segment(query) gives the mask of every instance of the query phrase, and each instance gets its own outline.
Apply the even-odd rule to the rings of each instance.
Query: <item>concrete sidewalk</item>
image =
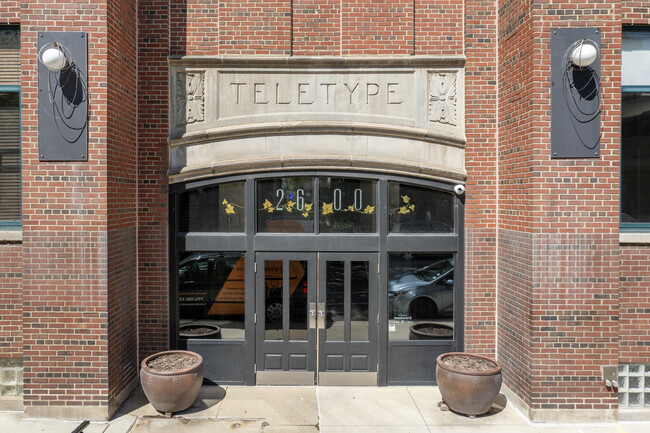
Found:
[[[439,409],[440,395],[437,387],[276,387],[204,386],[194,407],[167,419],[152,408],[139,387],[109,422],[91,422],[82,432],[89,433],[215,433],[223,432],[256,433],[448,433],[482,432],[490,433],[650,433],[650,422],[607,424],[531,424],[502,397],[495,404],[490,414],[473,419]],[[0,431],[11,433],[71,433],[81,421],[43,420],[24,419],[19,401],[0,400]]]

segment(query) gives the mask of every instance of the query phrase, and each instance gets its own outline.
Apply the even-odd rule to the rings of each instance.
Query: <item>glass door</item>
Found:
[[[319,368],[318,382],[322,385],[377,385],[378,349],[378,259],[376,253],[320,253],[319,258],[319,285],[318,302],[319,334],[318,338]]]
[[[326,385],[377,385],[378,295],[377,254],[258,253],[256,257],[256,384],[312,385],[316,383]]]
[[[301,254],[283,253],[258,253],[256,257],[256,380],[257,384],[314,385],[317,360],[316,357],[316,326],[312,323],[316,317],[315,308],[308,309],[310,304],[315,305],[316,299],[316,254],[312,253]]]

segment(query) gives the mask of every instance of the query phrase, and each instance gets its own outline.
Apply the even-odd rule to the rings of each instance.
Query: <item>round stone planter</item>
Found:
[[[501,366],[499,362],[479,355],[452,352],[440,355],[437,359],[436,374],[437,383],[444,403],[450,410],[474,417],[488,412],[499,394],[502,381]],[[451,367],[444,362],[445,358],[454,356],[462,356],[486,361],[490,364],[491,368],[481,371]]]
[[[170,416],[175,412],[180,412],[190,407],[196,399],[200,390],[203,380],[204,365],[202,357],[193,351],[172,351],[159,352],[144,359],[141,364],[141,382],[145,395],[156,410]],[[170,371],[162,371],[151,368],[148,363],[159,357],[170,354],[182,354],[196,358],[196,362],[191,366]]]
[[[453,328],[447,325],[429,322],[423,322],[421,323],[415,324],[410,327],[409,340],[430,340],[434,339],[436,340],[443,339],[447,340],[453,338]]]

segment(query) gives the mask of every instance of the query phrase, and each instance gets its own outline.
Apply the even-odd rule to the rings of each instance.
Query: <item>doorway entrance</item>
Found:
[[[256,254],[255,300],[256,308],[256,383],[270,385],[376,385],[378,369],[378,332],[379,322],[378,293],[378,253],[279,253],[265,252]]]

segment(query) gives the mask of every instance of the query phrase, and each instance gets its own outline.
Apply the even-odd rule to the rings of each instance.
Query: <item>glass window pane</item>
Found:
[[[20,86],[20,30],[15,28],[0,26],[0,85],[11,85]]]
[[[376,233],[376,181],[358,179],[336,178],[320,178],[319,195],[320,204],[319,229],[321,233]]]
[[[650,32],[631,31],[623,33],[622,42],[622,57],[621,80],[623,86],[646,86],[650,85],[650,78],[647,72],[650,68]]]
[[[326,261],[326,341],[344,341],[344,300],[345,296],[344,285],[344,280],[345,274],[343,261]]]
[[[189,338],[230,339],[244,339],[245,307],[245,265],[244,254],[239,252],[194,252],[180,254],[178,269],[180,332],[181,347],[185,347],[184,343]]]
[[[368,341],[368,320],[369,280],[369,263],[366,261],[353,261],[351,264],[351,294],[350,315],[351,337],[351,341]]]
[[[446,233],[454,231],[454,198],[451,193],[405,184],[389,182],[389,222],[390,232],[395,233]]]
[[[245,228],[244,221],[244,181],[199,188],[179,194],[179,232],[244,232]]]
[[[620,222],[650,222],[650,202],[647,190],[650,183],[650,93],[622,93],[622,138],[621,161],[621,213]]]
[[[21,164],[20,139],[20,115],[19,94],[0,92],[0,221],[21,221],[21,183],[20,170]]]
[[[388,286],[389,308],[389,340],[449,339],[453,337],[454,262],[453,255],[415,254],[389,254],[389,281]]]
[[[264,340],[283,340],[283,262],[280,260],[268,260],[264,262],[265,282],[265,329]]]
[[[290,178],[282,178],[257,181],[257,232],[306,233],[314,233],[314,225],[313,179],[308,177],[294,177]]]
[[[290,325],[289,336],[290,340],[307,340],[308,318],[307,306],[308,284],[307,276],[308,274],[308,261],[290,261],[290,288],[291,292],[290,297]]]

